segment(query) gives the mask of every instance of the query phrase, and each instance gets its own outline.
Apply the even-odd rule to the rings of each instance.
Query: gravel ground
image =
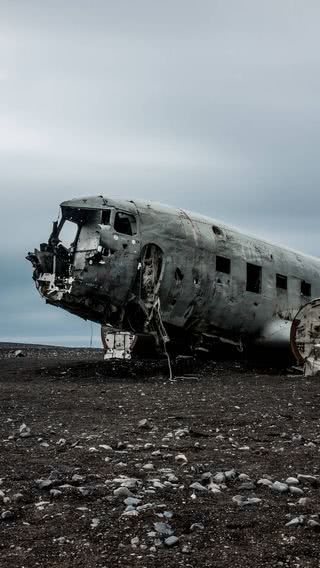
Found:
[[[0,567],[71,567],[98,568],[119,566],[134,567],[270,567],[320,567],[320,485],[319,379],[305,379],[298,376],[249,369],[237,364],[205,364],[169,382],[164,362],[104,363],[99,350],[66,349],[4,345],[0,349],[0,421],[1,425],[0,464]],[[12,357],[15,349],[22,349],[25,358]]]

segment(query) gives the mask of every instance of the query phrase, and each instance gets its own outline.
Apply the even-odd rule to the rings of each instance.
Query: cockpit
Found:
[[[51,240],[60,242],[64,247],[72,253],[77,243],[83,226],[95,224],[101,231],[102,240],[106,229],[111,230],[120,235],[133,236],[137,234],[137,225],[136,216],[127,212],[117,210],[113,208],[100,210],[91,210],[76,209],[62,206],[62,216],[60,222],[55,223],[53,232],[51,236]]]
[[[28,254],[28,258],[34,266],[34,279],[41,295],[49,302],[95,321],[106,321],[112,313],[121,315],[121,307],[136,277],[140,258],[140,241],[138,231],[138,215],[134,202],[108,200],[100,196],[91,198],[76,199],[62,203],[60,215],[57,221],[53,223],[53,229],[47,243],[40,244],[40,249]]]

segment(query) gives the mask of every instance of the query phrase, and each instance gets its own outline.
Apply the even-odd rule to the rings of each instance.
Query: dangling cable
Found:
[[[164,352],[167,358],[169,371],[169,380],[172,381],[173,379],[173,374],[172,367],[171,363],[170,356],[167,350],[166,343],[164,343]]]
[[[92,349],[93,343],[93,326],[92,322],[90,322],[91,324],[91,332],[90,345],[90,349]]]
[[[161,337],[163,344],[164,352],[167,358],[169,371],[169,381],[173,380],[173,374],[171,361],[170,356],[167,349],[167,343],[169,342],[169,338],[166,332],[163,322],[161,313],[161,309],[160,298],[158,297],[156,302],[153,308],[156,309],[159,320],[158,324],[158,328],[159,334]]]

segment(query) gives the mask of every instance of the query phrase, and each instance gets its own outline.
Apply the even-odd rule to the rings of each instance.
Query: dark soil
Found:
[[[308,524],[311,516],[320,514],[320,491],[317,480],[320,475],[319,380],[269,371],[262,372],[234,363],[202,364],[169,382],[165,362],[138,361],[127,363],[103,362],[100,350],[89,350],[3,345],[0,351],[0,567],[72,567],[97,568],[118,566],[171,568],[178,567],[320,567],[320,532]],[[238,477],[226,483],[219,493],[193,491],[189,485],[200,480],[203,473],[225,472],[232,469],[249,476],[254,483],[266,476],[279,481],[301,474],[315,475],[316,481],[299,485],[308,499],[307,505],[298,504],[301,496],[277,493],[261,485],[246,490]],[[137,486],[132,492],[141,499],[141,505],[151,504],[134,516],[122,516],[126,508],[123,497],[116,497],[113,492],[120,484],[115,480],[122,476],[138,479]],[[179,542],[169,549],[162,535],[154,535],[156,522],[168,522]],[[240,506],[232,500],[237,494],[262,499],[257,505]],[[302,515],[301,527],[286,527],[287,522]],[[38,479],[52,481],[50,488],[39,489]],[[17,358],[10,356],[18,347],[26,357]],[[169,468],[176,477],[177,482],[168,483]],[[163,516],[166,511],[174,515],[169,521]],[[187,461],[175,460],[179,454],[184,454]],[[144,428],[138,422],[149,419]],[[143,467],[153,463],[153,470]],[[61,492],[54,496],[51,489]]]

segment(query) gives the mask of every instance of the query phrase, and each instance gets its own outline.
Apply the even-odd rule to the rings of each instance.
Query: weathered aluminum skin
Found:
[[[28,256],[35,266],[34,279],[39,290],[49,303],[62,307],[81,317],[104,324],[109,324],[120,330],[161,335],[168,333],[170,337],[181,335],[194,344],[200,341],[209,344],[219,339],[241,346],[254,341],[289,344],[291,322],[300,308],[313,298],[320,297],[320,259],[305,255],[244,234],[211,218],[145,201],[125,201],[98,196],[68,201],[61,204],[62,214],[67,218],[79,220],[79,234],[74,248],[69,250],[67,261],[63,263],[59,257],[59,245],[56,238],[51,236],[48,245],[42,245],[42,250]],[[135,216],[134,235],[121,234],[114,230],[113,222],[117,210]],[[246,291],[246,278],[247,262],[262,267],[261,293]],[[231,273],[227,274],[216,270],[216,255],[231,259]],[[311,283],[312,298],[301,295],[301,280]],[[286,275],[287,289],[276,288],[276,274]],[[100,224],[104,210],[111,210],[111,222],[108,226]]]

